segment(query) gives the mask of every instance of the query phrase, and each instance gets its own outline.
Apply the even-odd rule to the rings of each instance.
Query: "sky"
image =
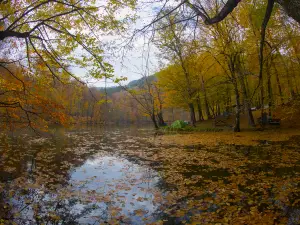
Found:
[[[141,33],[135,37],[131,43],[130,48],[124,48],[124,43],[126,43],[126,39],[131,37],[135,30],[140,29],[149,24],[155,17],[159,9],[161,9],[164,3],[168,2],[172,4],[178,3],[177,1],[161,0],[138,0],[139,4],[136,11],[132,12],[127,9],[118,10],[118,19],[122,20],[128,14],[136,13],[138,18],[135,23],[132,23],[128,30],[126,38],[116,35],[96,37],[103,41],[105,51],[104,56],[105,61],[111,64],[114,68],[114,73],[115,77],[126,77],[128,81],[124,81],[123,84],[129,83],[130,81],[139,79],[146,75],[153,75],[161,66],[164,62],[163,60],[158,58],[157,54],[159,53],[158,49],[152,44],[148,44],[149,39],[146,37],[149,33],[144,35]],[[105,86],[105,80],[97,80],[88,76],[87,69],[73,66],[71,68],[73,74],[86,82],[88,86],[103,87]],[[17,48],[10,48],[10,44],[0,46],[2,49],[1,54],[4,55],[8,54],[13,56],[13,58],[24,58],[24,54],[26,47],[24,41],[20,41]],[[108,80],[107,81],[106,86],[116,86],[118,85]],[[78,50],[78,52],[75,51],[75,55],[82,56],[83,50]],[[114,48],[109,47],[109,43],[113,41],[114,43]],[[24,64],[28,63],[25,59]],[[106,0],[97,0],[101,2]],[[106,44],[109,48],[105,48]]]
[[[126,77],[127,79],[123,84],[129,83],[130,81],[140,79],[144,75],[152,75],[159,67],[160,61],[157,57],[158,50],[151,42],[148,46],[148,38],[141,34],[130,43],[133,45],[129,48],[123,48],[123,46],[126,41],[127,40],[119,36],[107,36],[101,37],[102,41],[106,43],[113,41],[116,48],[113,52],[107,51],[104,54],[107,61],[114,67],[115,75],[117,77]],[[160,4],[159,2],[151,5],[146,5],[140,4],[138,7],[137,14],[138,18],[135,24],[132,24],[128,32],[128,37],[130,37],[135,29],[140,29],[151,22],[155,15]],[[105,79],[97,80],[90,77],[86,74],[86,69],[76,67],[72,67],[72,72],[84,80],[90,86],[101,87],[105,87]],[[124,10],[119,13],[120,18],[124,17],[126,14],[130,13],[128,10]],[[107,79],[106,86],[116,86],[118,85]]]

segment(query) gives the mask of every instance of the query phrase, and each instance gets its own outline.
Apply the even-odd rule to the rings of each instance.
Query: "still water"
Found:
[[[54,128],[49,135],[39,137],[27,134],[12,137],[2,136],[0,144],[0,224],[208,224],[212,223],[231,224],[298,224],[300,218],[299,181],[300,164],[298,138],[285,143],[262,143],[256,147],[227,145],[213,146],[186,146],[164,145],[156,141],[155,131],[149,128],[104,128],[91,127],[68,130]]]

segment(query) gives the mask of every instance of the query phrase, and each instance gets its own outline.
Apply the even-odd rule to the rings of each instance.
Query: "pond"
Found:
[[[300,149],[300,137],[295,137],[287,142],[262,142],[255,146],[226,145],[221,143],[214,146],[195,145],[188,146],[166,145],[157,140],[156,132],[149,128],[108,128],[91,127],[71,129],[53,129],[50,134],[38,137],[33,135],[24,134],[13,137],[2,136],[0,144],[0,224],[213,224],[300,224]]]

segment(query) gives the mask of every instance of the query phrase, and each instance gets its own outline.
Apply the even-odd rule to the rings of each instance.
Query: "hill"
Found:
[[[157,78],[153,75],[147,77],[143,77],[139,79],[131,81],[124,87],[132,89],[137,88],[142,86],[147,82],[145,81],[152,82]],[[115,93],[119,92],[124,89],[120,86],[114,86],[112,87],[108,87],[107,86],[106,91],[109,96]],[[97,89],[101,91],[105,92],[105,88],[103,87],[98,87]]]

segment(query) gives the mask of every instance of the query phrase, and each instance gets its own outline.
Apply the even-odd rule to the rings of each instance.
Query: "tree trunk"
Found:
[[[273,65],[275,72],[277,85],[281,101],[281,104],[284,104],[284,102],[282,90],[281,86],[278,72],[277,68],[275,64],[273,64]]]
[[[238,3],[242,1],[243,0],[227,0],[226,2],[219,12],[217,12],[215,16],[209,17],[200,10],[199,9],[199,8],[192,4],[190,4],[191,7],[198,16],[203,20],[205,24],[209,25],[217,23],[223,20],[224,19],[237,7]],[[299,23],[300,23],[300,0],[275,0],[275,3],[276,2],[281,5],[281,6],[288,15]]]
[[[238,74],[242,90],[243,96],[244,105],[244,109],[246,112],[248,119],[248,124],[253,127],[255,126],[254,118],[251,110],[251,103],[249,98],[248,95],[246,87],[243,76],[240,74]]]
[[[155,89],[157,93],[157,95],[159,102],[159,111],[157,115],[159,124],[159,126],[165,126],[165,122],[163,118],[163,105],[162,101],[163,102],[161,98],[161,94],[159,88],[158,89],[156,85],[154,85]]]
[[[277,51],[281,57],[281,60],[283,64],[285,71],[287,81],[288,87],[290,94],[290,96],[293,100],[294,96],[294,92],[293,87],[291,84],[289,72],[288,66],[287,66],[285,61],[284,60],[283,56],[281,55],[280,51]]]
[[[209,106],[211,110],[210,109],[211,113],[212,111],[211,118],[215,118],[216,116],[213,102],[212,104],[209,105]]]
[[[161,110],[157,115],[158,119],[158,122],[159,126],[164,126],[165,124],[163,117],[163,114]]]
[[[295,94],[293,93],[295,93],[292,86],[290,79],[290,74],[289,76],[288,69],[286,73],[287,78],[287,82],[289,91],[290,91],[290,95],[291,99],[294,99]]]
[[[217,103],[217,114],[218,116],[221,115],[221,108],[219,103]]]
[[[292,61],[291,63],[291,68],[292,74],[292,78],[296,92],[296,95],[299,95],[298,84],[297,86],[297,81],[295,73],[295,69]]]
[[[191,122],[194,127],[196,126],[196,120],[194,107],[193,103],[189,103],[190,114],[190,118]]]
[[[155,129],[159,129],[159,127],[157,123],[156,118],[154,114],[151,114],[151,119],[155,128]]]
[[[268,108],[269,106],[268,112],[270,118],[272,115],[272,109],[271,111],[272,103],[272,95],[271,80],[270,66],[271,66],[269,62],[267,65],[267,75],[268,81],[267,79],[268,86],[267,84],[268,88]]]
[[[265,43],[266,29],[269,21],[271,17],[274,5],[274,0],[268,0],[268,2],[266,10],[263,21],[261,27],[261,37],[260,41],[259,58],[259,80],[261,88],[261,117],[263,120],[264,110],[264,91],[263,76],[264,58],[264,47]]]
[[[235,124],[233,130],[235,132],[240,132],[240,97],[238,87],[236,81],[234,83],[235,98],[236,100],[236,109]]]
[[[231,104],[231,93],[229,88],[227,84],[226,90],[226,94],[225,98],[226,98],[225,102],[226,102],[225,110],[227,113],[231,113],[231,106],[230,108]]]
[[[184,64],[184,62],[181,51],[179,51],[178,54],[181,64],[181,66],[183,70],[185,77],[187,85],[187,89],[189,100],[188,100],[189,102],[192,101],[193,94],[192,92],[190,79],[189,74]],[[194,127],[196,126],[196,120],[194,107],[193,103],[189,103],[188,105],[190,110],[190,118],[191,122]]]
[[[211,118],[208,102],[207,95],[206,91],[205,84],[203,76],[202,77],[202,88],[204,95],[205,107],[207,119],[210,119]]]
[[[202,121],[203,119],[202,109],[201,104],[201,100],[198,94],[196,101],[197,99],[197,103],[198,113],[199,121]]]
[[[264,110],[264,87],[263,80],[261,80],[261,86],[260,91],[261,91],[260,95],[261,99],[260,98],[261,112],[261,118],[263,121]],[[262,120],[262,122],[261,124],[263,129],[264,125],[264,124]]]

